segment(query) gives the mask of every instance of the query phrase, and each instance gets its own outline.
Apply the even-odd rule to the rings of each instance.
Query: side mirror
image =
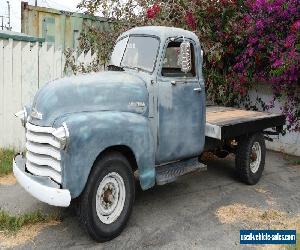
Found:
[[[186,73],[190,72],[192,68],[191,61],[191,46],[189,42],[183,41],[180,46],[180,50],[181,64],[181,71],[185,73]]]

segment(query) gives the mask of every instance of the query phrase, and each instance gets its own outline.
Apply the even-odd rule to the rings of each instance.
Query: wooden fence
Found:
[[[63,51],[54,49],[55,47],[46,43],[41,44],[21,41],[15,41],[11,39],[0,40],[0,148],[12,148],[19,149],[23,148],[25,139],[24,128],[22,128],[20,121],[13,114],[20,110],[25,105],[31,104],[38,89],[46,83],[64,76],[65,57]],[[77,61],[81,63],[90,63],[93,59],[91,53],[76,55]]]

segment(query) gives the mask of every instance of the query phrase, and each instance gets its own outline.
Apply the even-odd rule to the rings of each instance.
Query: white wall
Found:
[[[15,41],[11,39],[0,40],[0,148],[11,148],[20,149],[24,147],[25,136],[23,128],[19,119],[13,115],[25,105],[31,104],[37,90],[46,83],[64,76],[64,68],[65,60],[64,53],[45,43],[41,46],[37,43]],[[85,54],[78,55],[80,62],[89,63],[94,59],[89,52],[86,56]]]
[[[278,151],[292,155],[300,156],[300,132],[291,132],[284,135],[286,136],[281,136],[281,135],[272,142],[266,141],[267,147],[268,148],[273,150]],[[250,92],[250,98],[253,104],[254,103],[255,103],[256,98],[259,97],[266,103],[269,103],[272,99],[273,94],[272,93],[271,87],[268,85],[264,85],[260,84],[254,89]],[[268,112],[277,113],[281,113],[280,107],[282,106],[279,102],[275,102],[275,107],[269,110]]]

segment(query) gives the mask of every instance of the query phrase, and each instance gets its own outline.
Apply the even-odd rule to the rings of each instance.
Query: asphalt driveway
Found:
[[[63,215],[63,221],[57,225],[45,227],[39,232],[35,238],[20,244],[16,247],[21,249],[36,248],[50,249],[61,248],[81,249],[85,248],[98,249],[115,249],[158,248],[169,249],[202,249],[207,248],[212,249],[239,249],[239,230],[254,227],[258,228],[300,226],[300,166],[294,165],[285,159],[282,154],[269,151],[267,155],[265,172],[260,182],[255,186],[248,186],[240,182],[235,175],[233,158],[211,160],[208,164],[208,171],[190,174],[169,185],[159,186],[144,192],[138,189],[134,209],[127,227],[119,237],[107,243],[97,244],[91,240],[88,236],[79,226],[75,213],[72,209],[58,209]],[[40,210],[46,213],[52,212],[54,208],[39,202],[26,193],[17,183],[11,186],[0,186],[0,208],[8,211],[13,214],[22,212]]]

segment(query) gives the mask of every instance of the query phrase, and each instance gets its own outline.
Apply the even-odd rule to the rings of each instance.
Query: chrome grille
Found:
[[[37,126],[27,123],[26,128],[27,128],[26,135],[26,150],[27,148],[26,156],[27,160],[26,165],[27,170],[31,173],[38,176],[48,177],[58,183],[62,184],[61,169],[61,163],[60,144],[55,138],[52,134],[55,130],[54,128],[50,127],[43,127]]]

